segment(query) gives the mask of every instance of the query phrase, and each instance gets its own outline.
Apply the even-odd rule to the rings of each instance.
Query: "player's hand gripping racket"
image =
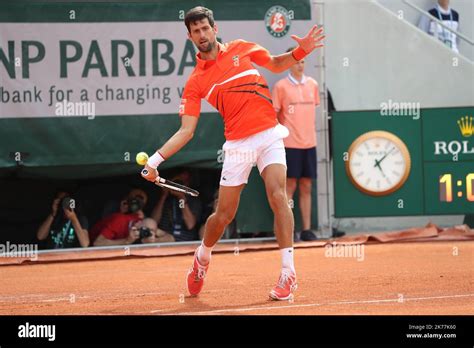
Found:
[[[155,184],[159,186],[167,188],[175,191],[182,192],[191,196],[195,197],[199,196],[199,192],[196,190],[192,189],[188,187],[160,177],[157,177],[156,181],[155,179]],[[142,173],[142,174],[146,176],[148,174],[148,170],[143,168]]]

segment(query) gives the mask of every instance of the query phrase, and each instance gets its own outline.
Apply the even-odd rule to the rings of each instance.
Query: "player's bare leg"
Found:
[[[291,209],[293,209],[295,204],[293,198],[296,191],[297,186],[298,182],[296,178],[288,178],[287,176],[286,182],[286,186],[287,198]],[[274,230],[276,230],[275,225],[274,226]],[[296,238],[296,235],[293,237]],[[293,233],[295,233],[294,230]]]
[[[202,289],[207,270],[208,270],[212,249],[221,237],[225,228],[234,218],[239,204],[241,192],[245,185],[243,184],[239,186],[220,186],[217,207],[215,212],[209,216],[206,222],[204,236],[201,246],[196,249],[192,268],[188,271],[187,282],[188,290],[191,295],[197,295]]]
[[[237,211],[240,199],[240,195],[245,185],[245,184],[238,186],[220,186],[217,207],[215,212],[209,216],[206,222],[203,243],[206,247],[213,247],[221,237],[226,226],[231,223],[234,218]]]
[[[281,164],[270,164],[263,170],[262,175],[265,185],[267,197],[271,208],[274,214],[275,232],[280,249],[287,248],[291,248],[293,245],[293,240],[292,236],[294,227],[294,221],[292,211],[288,204],[288,200],[286,190],[286,167]]]
[[[289,208],[286,187],[286,166],[279,164],[270,164],[262,171],[262,177],[265,183],[266,192],[270,206],[274,214],[274,221],[275,233],[282,256],[282,271],[277,285],[270,293],[271,298],[277,300],[286,300],[292,298],[293,292],[296,288],[296,275],[293,258],[293,241],[294,219],[290,206]]]

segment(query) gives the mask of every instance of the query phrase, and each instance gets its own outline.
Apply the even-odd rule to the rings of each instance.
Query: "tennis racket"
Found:
[[[199,192],[184,185],[179,184],[169,180],[167,180],[161,177],[158,177],[155,181],[154,183],[158,186],[167,188],[175,191],[182,192],[191,196],[195,197],[199,196]],[[148,174],[148,170],[143,168],[142,172],[143,176]]]

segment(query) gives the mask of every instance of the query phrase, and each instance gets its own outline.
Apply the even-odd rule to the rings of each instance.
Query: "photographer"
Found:
[[[133,244],[140,238],[139,229],[141,226],[141,221],[144,216],[143,209],[147,202],[147,196],[145,192],[139,189],[135,189],[130,191],[125,201],[122,201],[121,205],[120,212],[114,213],[107,216],[95,224],[91,230],[90,237],[94,246],[120,245]]]
[[[99,235],[94,242],[94,246],[124,245],[134,244],[139,241],[140,235],[140,230],[142,226],[142,220],[130,220],[126,229],[115,230],[110,226],[106,226]],[[125,233],[120,232],[125,230]]]
[[[175,240],[171,234],[167,233],[162,230],[158,229],[157,224],[155,220],[151,218],[144,218],[142,226],[140,230],[140,234],[144,237],[141,241],[143,243],[157,243],[174,242]]]
[[[129,204],[128,206],[129,201],[135,197],[138,197],[146,201],[147,197],[146,193],[141,189],[137,188],[133,188],[126,193],[121,200],[110,200],[106,203],[102,212],[101,217],[103,218],[117,212],[120,212],[125,214],[129,212]],[[143,214],[139,217],[144,219],[144,214],[140,211],[139,214]]]
[[[88,247],[90,243],[88,232],[87,230],[88,226],[87,219],[80,214],[76,201],[67,192],[59,191],[53,200],[51,212],[43,223],[39,226],[37,233],[37,238],[41,241],[46,240],[47,249],[71,248],[76,247]]]

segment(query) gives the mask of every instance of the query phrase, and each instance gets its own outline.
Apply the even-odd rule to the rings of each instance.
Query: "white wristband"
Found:
[[[155,154],[148,158],[147,165],[152,168],[155,169],[165,160],[161,155],[159,152],[155,152]]]

